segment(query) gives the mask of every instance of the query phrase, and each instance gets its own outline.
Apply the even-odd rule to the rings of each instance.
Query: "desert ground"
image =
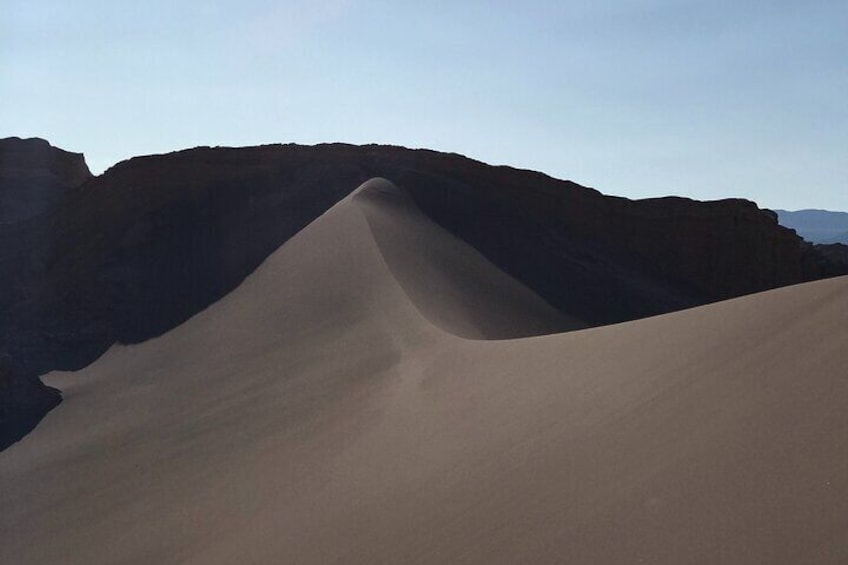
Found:
[[[807,283],[632,322],[586,329],[582,320],[565,317],[468,246],[427,219],[401,189],[380,179],[370,181],[284,244],[233,292],[170,332],[135,346],[117,345],[81,372],[48,374],[43,381],[61,390],[65,400],[29,435],[0,454],[0,562],[11,564],[232,564],[296,563],[475,564],[514,563],[779,564],[848,563],[848,277]]]

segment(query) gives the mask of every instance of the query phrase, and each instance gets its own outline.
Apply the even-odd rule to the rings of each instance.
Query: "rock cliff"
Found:
[[[114,342],[136,343],[167,331],[231,291],[276,248],[367,179],[384,176],[407,190],[431,218],[471,245],[559,309],[590,324],[612,323],[656,314],[842,272],[790,231],[778,225],[774,214],[746,201],[697,202],[681,198],[629,201],[535,172],[487,165],[458,155],[394,147],[329,144],[314,146],[278,145],[243,148],[198,148],[162,155],[134,158],[118,164],[99,177],[90,177],[74,156],[66,161],[38,161],[45,170],[31,179],[63,178],[68,186],[81,182],[77,189],[64,191],[45,213],[0,227],[0,349],[14,378],[32,378],[52,369],[73,369],[87,365]],[[25,169],[23,156],[11,169]],[[33,145],[30,141],[3,142]]]
[[[22,220],[46,213],[56,205],[65,191],[77,187],[92,176],[82,154],[68,152],[52,146],[45,140],[36,138],[27,139],[13,138],[0,139],[0,223],[8,223]]]

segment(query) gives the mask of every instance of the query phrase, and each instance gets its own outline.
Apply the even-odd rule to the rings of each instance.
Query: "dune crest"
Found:
[[[332,208],[281,247],[232,293],[161,337],[134,346],[116,346],[91,366],[75,373],[53,373],[45,381],[63,391],[65,399],[33,433],[0,454],[0,560],[4,563],[221,563],[667,563],[844,563],[848,557],[848,380],[843,372],[848,364],[848,277],[806,284],[624,324],[524,339],[469,341],[442,329],[485,332],[501,327],[502,317],[484,315],[488,301],[457,307],[475,287],[448,275],[447,268],[468,267],[468,276],[518,301],[503,307],[521,328],[531,327],[523,306],[537,301],[473,256],[463,244],[419,219],[403,195],[383,181],[375,181]],[[455,255],[444,265],[414,252],[424,248]]]
[[[372,179],[363,184],[352,196],[353,201],[365,214],[375,241],[395,279],[426,318],[441,328],[462,337],[484,339],[504,339],[554,333],[587,327],[584,322],[564,316],[523,285],[493,265],[476,250],[435,224],[420,211],[409,194],[386,179]]]

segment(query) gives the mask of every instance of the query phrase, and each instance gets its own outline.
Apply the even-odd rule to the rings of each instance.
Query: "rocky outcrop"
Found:
[[[363,175],[355,158],[340,158],[334,151],[287,146],[242,149],[198,149],[160,156],[135,158],[118,165],[69,194],[62,205],[41,222],[31,222],[16,234],[26,252],[14,254],[3,266],[12,287],[0,297],[0,324],[7,339],[2,345],[23,373],[39,374],[54,368],[73,369],[86,365],[114,342],[130,343],[147,339],[170,329],[232,290],[276,248],[358,185]]]
[[[814,254],[793,232],[778,225],[774,214],[744,200],[701,202],[675,197],[636,201],[603,195],[597,191],[535,173],[503,167],[490,167],[451,155],[407,176],[404,181],[431,216],[483,252],[498,265],[520,279],[561,309],[595,324],[623,321],[831,275],[809,258]]]
[[[316,146],[276,145],[246,148],[198,148],[169,154],[129,159],[64,194],[61,203],[41,215],[0,227],[0,355],[6,355],[14,378],[33,378],[51,369],[74,369],[87,365],[114,342],[136,343],[167,331],[231,291],[276,248],[367,179],[384,176],[407,190],[425,213],[564,312],[592,324],[619,322],[834,274],[831,264],[792,232],[778,225],[774,215],[747,201],[696,202],[678,197],[636,201],[602,195],[594,190],[534,172],[487,165],[458,155],[392,147],[333,144]]]
[[[17,371],[18,359],[11,357],[12,345],[24,339],[20,332],[38,335],[44,328],[35,322],[21,325],[8,316],[32,286],[39,286],[38,276],[45,276],[45,272],[21,271],[22,267],[37,261],[30,256],[34,253],[44,256],[45,244],[50,238],[52,212],[59,208],[68,194],[92,177],[82,154],[68,152],[52,146],[43,139],[0,138],[0,450],[16,441],[34,427],[44,414],[60,402],[61,397],[58,391],[42,384],[34,373]]]
[[[814,252],[814,257],[818,259],[822,264],[819,268],[825,272],[826,276],[835,276],[848,273],[848,244],[840,243],[834,243],[830,244],[818,244],[812,245]]]
[[[38,378],[27,378],[14,373],[8,358],[0,357],[0,450],[4,449],[22,437],[34,428],[44,415],[61,401],[61,395],[57,390],[42,384]]]
[[[13,138],[0,139],[0,223],[10,223],[41,215],[51,210],[61,199],[65,192],[80,185],[92,176],[82,154],[68,152],[52,146],[45,140],[36,138],[24,139]]]

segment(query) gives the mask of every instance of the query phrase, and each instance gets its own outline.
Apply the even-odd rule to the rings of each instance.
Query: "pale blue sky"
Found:
[[[378,142],[458,152],[488,162],[534,169],[631,198],[676,194],[702,199],[744,196],[768,207],[848,209],[848,4],[847,0],[771,1],[604,0],[593,2],[512,1],[420,2],[372,0],[280,1],[258,0],[151,0],[135,3],[100,0],[4,0],[0,26],[0,136],[41,136],[68,150],[84,152],[94,173],[133,155],[163,152],[199,145],[248,145],[276,142]]]

